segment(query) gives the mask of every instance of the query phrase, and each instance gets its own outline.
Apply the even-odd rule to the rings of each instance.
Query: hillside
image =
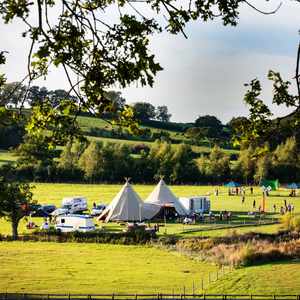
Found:
[[[119,143],[125,143],[131,145],[144,144],[150,146],[157,140],[160,139],[171,142],[176,148],[176,144],[185,143],[191,144],[193,151],[198,154],[209,154],[211,146],[209,141],[205,138],[200,141],[196,144],[184,134],[185,129],[191,127],[191,123],[158,122],[160,121],[148,121],[141,124],[142,134],[140,135],[131,135],[126,128],[121,129],[117,126],[113,125],[108,121],[94,117],[82,116],[78,116],[78,122],[85,135],[91,140],[103,141]],[[237,154],[239,150],[231,149],[223,149],[228,155]]]
[[[179,123],[154,121],[150,120],[139,125],[142,132],[140,135],[135,135],[128,132],[127,128],[121,128],[117,125],[113,125],[110,121],[90,116],[79,116],[77,120],[85,136],[90,140],[114,143],[119,143],[126,144],[132,147],[144,145],[150,147],[154,144],[156,140],[161,140],[170,142],[173,147],[177,147],[179,144],[184,143],[190,144],[196,157],[209,154],[211,150],[212,143],[205,138],[196,142],[186,136],[183,132],[193,124],[188,123]],[[0,166],[8,162],[14,161],[18,158],[12,152],[0,146]],[[232,149],[226,149],[222,149],[229,155],[236,155],[240,151]],[[10,133],[11,134],[15,133],[12,129]]]

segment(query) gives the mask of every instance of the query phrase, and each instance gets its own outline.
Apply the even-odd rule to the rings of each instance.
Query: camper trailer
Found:
[[[62,207],[69,207],[71,212],[71,213],[80,212],[87,210],[87,199],[81,196],[77,196],[75,197],[69,197],[63,198],[62,203]]]
[[[208,197],[204,196],[196,196],[194,197],[183,197],[179,198],[179,201],[184,208],[187,214],[196,213],[202,213],[209,212],[210,210],[210,201]]]
[[[95,226],[93,220],[93,218],[89,215],[80,215],[72,214],[68,215],[56,216],[56,222],[55,227],[56,229],[61,231],[62,232],[70,232],[75,231],[86,232],[95,230]]]
[[[51,213],[53,214],[51,215],[55,216],[69,214],[79,213],[84,211],[87,210],[88,206],[87,205],[87,199],[81,196],[76,196],[74,197],[67,197],[63,198],[62,203],[62,207],[57,209]]]

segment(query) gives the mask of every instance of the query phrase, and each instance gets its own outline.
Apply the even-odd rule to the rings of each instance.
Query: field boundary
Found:
[[[93,300],[91,299],[100,300],[165,300],[163,299],[171,300],[216,300],[300,300],[300,295],[272,295],[250,294],[166,294],[162,293],[144,294],[76,294],[38,294],[16,293],[0,293],[0,300],[58,300]]]
[[[257,220],[257,222],[241,224],[228,224],[227,226],[222,224],[219,225],[221,226],[217,226],[217,225],[205,228],[197,228],[185,229],[181,232],[179,233],[184,233],[203,232],[210,231],[227,229],[231,229],[247,227],[256,227],[268,225],[272,225],[279,224],[279,221],[265,221],[267,222]],[[213,225],[214,225],[214,223],[210,223]]]

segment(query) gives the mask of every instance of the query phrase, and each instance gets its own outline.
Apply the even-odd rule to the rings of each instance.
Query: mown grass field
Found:
[[[201,284],[201,279],[204,278],[205,293],[258,294],[299,294],[300,286],[300,261],[281,262],[237,269],[225,275],[220,276],[218,280],[208,284],[208,274],[211,273],[211,278],[215,281],[217,268],[213,265],[191,259],[174,252],[143,246],[129,246],[94,244],[76,244],[42,243],[0,242],[0,258],[1,262],[0,275],[0,292],[41,293],[155,293],[159,292],[170,293],[184,293],[192,293],[193,284],[195,292],[202,293]]]
[[[183,236],[221,236],[229,233],[233,230],[242,233],[252,231],[275,232],[279,229],[279,224],[271,225],[251,226],[252,223],[258,224],[259,220],[248,216],[247,213],[252,210],[253,200],[256,200],[256,210],[261,203],[261,191],[259,187],[255,187],[253,196],[247,189],[245,204],[241,203],[241,196],[228,196],[228,189],[224,187],[219,187],[219,196],[214,195],[215,186],[169,186],[178,197],[183,196],[208,195],[210,197],[212,210],[217,214],[221,211],[227,210],[232,212],[238,218],[229,224],[209,224],[185,225],[172,223],[167,224],[166,228],[162,227],[160,233],[175,234]],[[108,204],[119,191],[122,185],[94,184],[66,184],[34,183],[34,199],[43,204],[55,204],[58,208],[61,204],[62,197],[73,196],[85,196],[88,200],[89,207],[92,207],[93,202]],[[295,206],[295,213],[300,213],[300,197],[288,197],[289,190],[281,189],[281,190],[272,192],[267,200],[267,210],[269,213],[266,217],[268,221],[276,220],[279,216],[278,212],[280,208],[284,203],[284,199]],[[153,189],[155,185],[132,185],[141,198],[145,199]],[[0,220],[0,233],[5,234],[10,234],[11,229],[10,224],[3,220]],[[118,230],[123,230],[119,225],[98,223],[99,226],[104,226],[109,229]],[[20,224],[20,233],[27,232],[25,228],[26,220]],[[36,218],[35,222],[39,225],[43,220]],[[273,213],[273,205],[275,204],[277,208],[277,212]],[[244,226],[244,223],[249,224],[249,226]]]
[[[300,291],[300,261],[285,261],[243,268],[238,269],[227,275],[226,275],[214,283],[210,285],[206,292],[207,293],[217,293],[240,294],[263,294],[274,295],[278,294],[293,295],[298,295]]]
[[[192,292],[193,281],[195,285],[195,291],[201,292],[200,278],[206,279],[206,293],[250,293],[254,294],[299,293],[300,287],[300,263],[296,261],[282,262],[237,269],[208,285],[208,272],[216,273],[217,267],[212,265],[185,257],[177,253],[144,246],[129,246],[94,244],[76,244],[42,243],[0,242],[0,291],[60,293],[132,293],[183,292],[184,285],[187,292]],[[63,197],[75,195],[87,196],[90,207],[94,201],[108,204],[123,185],[44,184],[35,184],[34,198],[41,203],[53,203],[59,206]],[[256,187],[252,196],[247,189],[246,200],[242,205],[240,196],[228,196],[227,189],[219,186],[219,197],[213,194],[215,187],[209,186],[171,186],[172,191],[178,196],[210,195],[212,210],[217,211],[225,209],[241,216],[246,212],[252,209],[252,203],[255,198],[258,206],[261,198],[260,188]],[[228,234],[234,229],[228,228],[233,224],[211,224],[191,225],[173,224],[169,223],[166,229],[166,234],[177,234],[184,237],[195,236],[219,236]],[[288,198],[288,190],[282,189],[271,194],[267,201],[267,209],[272,212],[274,203],[278,208],[284,203],[284,199],[295,205],[295,212],[300,213],[300,197]],[[273,225],[239,227],[233,230],[240,232],[255,231],[264,232],[276,232],[279,227],[278,223]],[[144,200],[152,190],[154,185],[134,185],[135,189]],[[0,220],[0,233],[10,234],[10,226],[6,221]],[[120,230],[120,224],[98,224],[106,227],[110,230]],[[25,220],[20,226],[20,233],[25,229]],[[164,234],[166,228],[162,227],[160,234]],[[219,230],[220,227],[230,226]],[[196,229],[201,231],[189,232]],[[279,217],[276,213],[273,218]],[[37,223],[42,219],[36,219]]]
[[[15,292],[66,293],[137,293],[151,293],[164,292],[171,293],[173,290],[178,293],[182,292],[184,286],[188,289],[192,289],[192,284],[207,272],[216,271],[216,267],[210,264],[200,263],[196,261],[182,256],[175,252],[170,252],[150,247],[94,244],[77,244],[39,243],[1,242],[0,247],[0,259],[1,263],[0,274],[0,291]]]

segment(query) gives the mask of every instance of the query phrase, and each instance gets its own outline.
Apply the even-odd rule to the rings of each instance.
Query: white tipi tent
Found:
[[[165,183],[163,179],[161,179],[157,185],[145,201],[145,205],[150,204],[159,206],[160,208],[165,207],[174,207],[174,208],[178,214],[182,216],[187,214],[184,208],[181,204],[176,197]]]
[[[143,209],[143,202],[138,195],[133,189],[127,179],[126,182],[122,188],[105,210],[102,213],[98,218],[98,220],[105,220],[105,222],[114,221],[138,221],[142,219]]]

